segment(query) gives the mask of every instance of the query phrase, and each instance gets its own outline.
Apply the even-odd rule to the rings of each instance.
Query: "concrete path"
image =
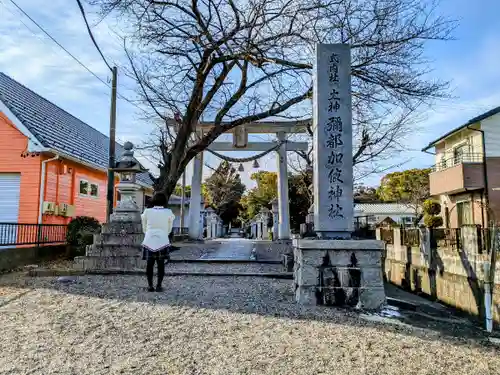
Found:
[[[220,243],[216,250],[201,256],[200,259],[210,260],[213,259],[243,260],[250,260],[252,250],[254,247],[254,243],[252,240],[237,238],[231,238],[227,239],[222,239],[215,241]]]

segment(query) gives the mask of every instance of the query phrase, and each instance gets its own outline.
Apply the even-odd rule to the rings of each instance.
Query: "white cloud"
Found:
[[[59,48],[9,2],[0,0],[0,11],[2,18],[0,25],[0,70],[29,87],[104,133],[108,133],[110,89],[97,80]],[[500,35],[488,34],[481,39],[458,58],[448,58],[440,54],[434,76],[453,80],[455,100],[438,103],[432,110],[424,114],[426,119],[419,126],[419,132],[407,139],[406,144],[413,150],[418,150],[434,139],[475,116],[500,104],[500,71],[497,66],[500,58]],[[43,2],[43,6],[32,0],[17,0],[18,4],[79,59],[105,81],[111,74],[92,44],[75,1],[55,0]],[[139,119],[138,109],[123,100],[118,100],[118,139],[139,143],[152,127]],[[110,64],[127,65],[119,37],[113,32],[120,27],[111,19],[102,22],[92,30]],[[423,167],[432,163],[432,157],[412,151],[400,156],[401,160],[408,158],[413,159],[407,166]],[[129,97],[133,98],[133,82],[120,74],[119,91]],[[271,154],[260,160],[262,170],[276,171],[276,158]],[[252,184],[249,177],[252,172],[251,163],[247,163],[242,178],[246,184]],[[214,167],[218,164],[217,158],[206,153],[205,161]],[[92,25],[98,18],[88,8],[88,15]],[[227,155],[241,157],[249,154],[233,152]],[[374,176],[366,181],[377,183],[380,176]],[[189,166],[187,176],[190,184],[191,171]],[[209,173],[205,166],[205,176]]]

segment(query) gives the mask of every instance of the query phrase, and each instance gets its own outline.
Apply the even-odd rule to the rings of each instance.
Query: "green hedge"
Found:
[[[98,220],[92,217],[83,216],[79,216],[71,220],[71,221],[68,225],[67,236],[67,240],[70,250],[68,256],[73,258],[76,256],[80,256],[85,255],[86,246],[93,244],[93,235],[101,232],[101,226]]]

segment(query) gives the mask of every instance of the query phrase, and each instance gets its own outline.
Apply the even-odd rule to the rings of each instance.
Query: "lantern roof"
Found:
[[[133,152],[134,145],[130,142],[125,142],[124,146],[124,151],[122,155],[115,165],[114,171],[119,172],[134,172],[138,173],[147,171],[147,169],[144,169],[138,161],[134,157],[134,150]]]

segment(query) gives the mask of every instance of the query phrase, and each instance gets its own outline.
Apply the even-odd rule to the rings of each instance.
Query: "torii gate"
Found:
[[[284,240],[290,238],[290,223],[288,189],[287,151],[308,150],[308,142],[292,142],[286,141],[286,134],[304,133],[312,120],[303,120],[299,121],[277,121],[253,122],[238,126],[230,131],[233,135],[233,142],[214,142],[207,149],[214,152],[241,151],[265,152],[274,149],[278,156],[278,238]],[[189,237],[193,239],[202,239],[202,227],[200,218],[201,212],[201,189],[203,170],[203,151],[194,159],[192,179],[189,218]],[[278,142],[248,142],[248,133],[253,134],[276,134]],[[197,127],[198,131],[205,133],[213,127],[213,123],[207,122],[201,122]]]

